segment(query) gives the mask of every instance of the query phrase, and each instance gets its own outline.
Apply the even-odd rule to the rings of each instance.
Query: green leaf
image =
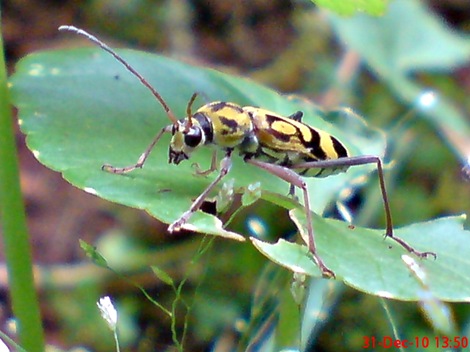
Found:
[[[385,11],[386,7],[388,3],[388,0],[311,0],[320,7],[322,7],[331,10],[341,15],[351,15],[357,12],[364,12],[374,16],[382,15]]]
[[[170,286],[174,286],[174,282],[171,276],[166,272],[162,269],[157,266],[151,266],[151,268],[156,277],[166,284]]]
[[[393,79],[393,75],[403,75],[418,70],[448,70],[468,61],[470,53],[470,40],[453,32],[420,1],[394,0],[390,5],[386,14],[382,17],[374,18],[363,14],[359,14],[351,18],[344,18],[332,15],[332,23],[342,40],[350,47],[359,52],[379,75]]]
[[[462,113],[460,108],[451,103],[443,96],[437,95],[436,103],[429,107],[425,107],[420,104],[420,99],[424,91],[429,91],[429,86],[424,87],[416,79],[416,73],[426,71],[449,71],[468,62],[470,57],[470,38],[450,29],[420,1],[396,0],[390,3],[389,10],[384,17],[374,18],[360,14],[348,19],[332,15],[332,24],[338,35],[348,48],[358,53],[365,62],[393,92],[398,98],[406,104],[419,109],[421,115],[429,121],[447,141],[450,146],[463,162],[466,162],[470,143],[467,138],[470,133],[470,126],[467,116]]]
[[[27,138],[27,144],[39,161],[54,170],[61,172],[64,178],[77,187],[108,200],[144,210],[161,221],[171,223],[187,210],[192,202],[214,178],[214,173],[207,177],[196,176],[190,162],[175,165],[167,163],[169,136],[164,136],[149,158],[144,168],[124,175],[111,174],[101,171],[101,166],[106,163],[116,166],[124,166],[134,163],[160,129],[170,123],[162,108],[145,87],[108,54],[100,50],[81,49],[34,54],[21,60],[11,81],[13,101],[19,110],[19,123]],[[342,140],[354,155],[365,154],[382,155],[384,148],[384,139],[381,133],[370,128],[348,109],[326,114],[313,104],[288,99],[251,81],[209,70],[195,67],[162,57],[134,51],[120,51],[122,55],[158,90],[178,116],[184,116],[188,99],[196,91],[209,101],[232,101],[242,105],[261,106],[287,116],[300,109],[305,113],[303,121],[333,134]],[[245,163],[235,155],[232,168],[227,179],[235,178],[235,189],[247,186],[255,181],[260,182],[263,199],[279,201],[277,194],[287,194],[287,183],[270,174]],[[346,174],[319,180],[307,179],[310,192],[316,197],[312,205],[313,211],[321,211],[337,195],[349,178],[369,172],[370,167],[355,168]],[[208,214],[197,211],[185,228],[192,230],[239,240],[245,237],[224,229],[220,220]],[[211,150],[203,147],[190,161],[198,163],[204,169],[211,161]],[[199,97],[194,106],[202,105],[204,101]],[[337,121],[338,125],[331,124],[328,119]]]
[[[391,239],[384,239],[384,231],[357,227],[351,228],[344,222],[322,218],[314,214],[315,238],[318,252],[326,264],[348,285],[361,291],[383,297],[411,301],[421,300],[423,289],[420,282],[414,277],[400,256],[409,253]],[[431,251],[437,253],[437,259],[415,259],[426,273],[430,293],[436,298],[447,301],[470,301],[470,279],[468,275],[470,268],[470,247],[465,245],[470,239],[470,232],[463,229],[464,216],[439,219],[403,227],[395,230],[395,235],[405,240],[416,249],[422,251]],[[319,270],[309,256],[307,246],[288,242],[281,239],[274,245],[252,238],[254,245],[271,260],[293,271],[313,276],[320,276]],[[305,218],[303,209],[296,209],[291,212],[291,218],[304,228]]]

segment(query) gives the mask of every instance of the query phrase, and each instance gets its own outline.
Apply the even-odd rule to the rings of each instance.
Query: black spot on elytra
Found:
[[[312,137],[311,141],[307,141],[303,140],[305,146],[309,149],[311,154],[315,156],[317,160],[324,160],[328,157],[324,151],[320,146],[320,134],[314,129],[310,127],[309,127]]]
[[[349,156],[347,151],[343,144],[337,139],[335,137],[331,136],[331,141],[332,139],[333,146],[338,156],[338,158],[344,157],[348,157]]]
[[[283,133],[271,128],[270,131],[271,134],[277,139],[283,142],[289,142],[291,138],[291,136],[284,133]]]
[[[270,127],[269,132],[277,139],[283,142],[289,142],[291,139],[291,135],[286,134],[271,127]],[[267,120],[269,126],[271,126],[277,121],[279,121],[279,120],[276,116],[272,115],[266,114],[266,122]],[[299,133],[299,131],[296,132]]]

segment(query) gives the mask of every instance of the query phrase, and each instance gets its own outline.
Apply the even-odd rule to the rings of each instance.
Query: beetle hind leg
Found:
[[[335,273],[330,269],[329,269],[318,254],[316,248],[314,236],[314,232],[312,222],[312,217],[310,207],[308,189],[306,184],[302,177],[291,170],[278,165],[267,163],[252,159],[245,159],[246,162],[265,170],[282,179],[290,183],[291,187],[290,186],[291,191],[295,186],[302,190],[304,198],[304,206],[306,215],[307,227],[307,233],[308,237],[307,241],[308,248],[312,256],[314,261],[320,269],[321,273],[324,278],[335,278]]]

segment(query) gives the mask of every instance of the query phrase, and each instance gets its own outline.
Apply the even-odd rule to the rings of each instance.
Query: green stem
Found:
[[[116,328],[113,332],[114,337],[115,341],[116,349],[117,352],[120,352],[120,346],[118,336],[117,330]]]
[[[23,348],[30,352],[39,351],[44,351],[44,336],[40,316],[38,302],[33,280],[31,252],[26,224],[26,219],[19,181],[19,173],[17,156],[9,95],[7,84],[7,78],[3,48],[3,40],[0,34],[0,47],[2,51],[0,55],[0,192],[0,220],[2,221],[3,237],[13,312],[16,318],[19,341]]]
[[[384,309],[392,329],[393,335],[395,340],[398,341],[402,340],[399,335],[398,332],[397,325],[394,319],[390,310],[389,305],[386,299],[382,298],[380,298],[380,300],[381,304]],[[398,349],[398,351],[403,352],[405,351],[401,345]]]

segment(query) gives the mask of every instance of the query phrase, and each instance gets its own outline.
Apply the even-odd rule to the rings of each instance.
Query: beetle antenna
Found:
[[[188,131],[192,126],[192,118],[193,116],[191,110],[192,105],[197,97],[199,93],[195,92],[191,97],[188,103],[186,113],[187,111],[188,123],[186,127],[186,131]]]
[[[73,26],[68,26],[64,25],[59,27],[59,31],[69,31],[85,37],[97,45],[101,48],[109,53],[118,61],[125,66],[128,71],[138,78],[141,83],[146,87],[147,87],[160,103],[166,112],[170,120],[175,124],[176,124],[178,120],[162,97],[150,84],[142,75],[133,68],[130,64],[107,45],[94,36],[83,30]]]

